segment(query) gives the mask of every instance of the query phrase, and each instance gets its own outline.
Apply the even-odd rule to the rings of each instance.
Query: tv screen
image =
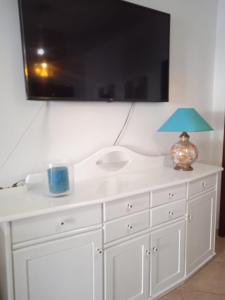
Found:
[[[31,100],[111,101],[160,102],[168,101],[170,16],[171,15],[122,0],[19,0],[21,26],[27,98]]]

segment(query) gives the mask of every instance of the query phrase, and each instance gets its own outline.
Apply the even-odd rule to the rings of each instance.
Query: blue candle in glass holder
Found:
[[[68,168],[64,166],[55,166],[57,167],[52,167],[47,170],[48,174],[48,184],[50,193],[55,194],[60,194],[65,193],[69,191],[69,179]]]

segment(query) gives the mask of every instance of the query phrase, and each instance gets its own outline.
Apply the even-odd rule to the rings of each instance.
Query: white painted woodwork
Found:
[[[176,284],[184,278],[185,264],[185,221],[181,221],[183,222],[176,223],[172,225],[156,231],[151,234],[151,250],[152,254],[151,265],[151,295],[155,296],[170,288]]]
[[[139,211],[144,210],[149,208],[149,193],[145,193],[143,194],[137,195],[130,197],[129,197],[115,201],[104,203],[104,221],[106,221],[117,218],[123,216],[129,215]]]
[[[74,165],[74,171],[78,181],[82,180],[93,179],[109,176],[113,174],[120,175],[118,174],[125,173],[130,174],[133,172],[147,170],[156,166],[163,164],[164,156],[149,156],[145,155],[132,151],[127,148],[120,146],[109,146],[111,147],[106,147],[98,151],[82,161]]]
[[[104,237],[105,243],[107,243],[123,237],[126,237],[145,229],[149,228],[149,212],[148,210],[143,212],[123,218],[109,222],[105,223],[105,233]]]
[[[2,300],[72,300],[76,299],[89,300],[103,300],[103,289],[105,294],[105,300],[148,300],[151,291],[153,299],[172,288],[206,263],[215,253],[215,214],[218,173],[223,170],[219,167],[195,163],[193,172],[179,172],[167,166],[163,166],[163,157],[147,157],[133,152],[122,147],[109,147],[100,151],[81,163],[74,165],[75,175],[75,184],[74,193],[66,197],[52,198],[44,194],[41,184],[35,180],[41,176],[31,175],[29,188],[20,187],[14,189],[0,190],[0,263]],[[185,264],[187,273],[183,273]],[[105,273],[103,280],[103,264]]]
[[[213,256],[214,252],[213,246],[214,248],[215,222],[215,215],[214,211],[215,209],[214,204],[216,200],[215,197],[215,192],[209,192],[198,197],[192,200],[188,204],[188,209],[187,232],[187,270],[187,274],[191,273],[204,263],[208,259]]]
[[[196,195],[201,192],[205,192],[210,189],[213,188],[215,188],[217,179],[216,176],[217,175],[212,175],[194,181],[189,183],[189,196],[190,198]]]
[[[152,192],[151,201],[151,207],[159,206],[160,205],[170,202],[183,199],[186,199],[186,186],[185,184],[181,184],[183,185],[174,186],[164,189],[160,189]]]
[[[186,200],[181,200],[179,201],[178,201],[161,206],[151,209],[150,214],[150,223],[151,227],[170,221],[177,219],[179,217],[185,216],[186,210]]]
[[[113,247],[109,248],[105,250],[105,300],[144,300],[148,298],[149,290],[149,269],[150,257],[149,252],[150,248],[149,239],[149,235],[145,235],[140,237]]]
[[[101,205],[96,205],[94,206],[82,207],[68,211],[61,212],[49,215],[40,216],[16,221],[12,221],[12,239],[13,243],[17,243],[27,241],[33,239],[44,237],[59,233],[70,231],[81,228],[86,227],[97,224],[101,224]]]
[[[92,232],[68,238],[60,239],[53,242],[49,242],[18,250],[13,252],[14,266],[15,296],[15,300],[60,300],[64,299],[69,300],[79,299],[92,300],[99,300],[103,299],[102,292],[102,255],[101,250],[102,244],[101,231]]]
[[[0,299],[3,300],[14,300],[13,277],[12,254],[11,251],[11,237],[10,224],[8,223],[2,223],[4,224],[0,224]]]

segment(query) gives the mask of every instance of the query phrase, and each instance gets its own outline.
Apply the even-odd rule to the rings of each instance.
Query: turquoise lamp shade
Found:
[[[200,115],[195,109],[191,108],[178,108],[172,115],[158,130],[160,132],[193,132],[210,131],[214,129],[200,116]]]
[[[186,132],[196,132],[209,131],[214,130],[199,114],[195,109],[191,108],[178,108],[172,115],[158,130],[160,132],[181,132],[180,139],[177,143],[173,145],[170,151],[175,165],[174,169],[179,170],[189,171],[193,170],[191,164],[197,159],[198,155],[198,151],[196,146],[189,141],[189,136]]]

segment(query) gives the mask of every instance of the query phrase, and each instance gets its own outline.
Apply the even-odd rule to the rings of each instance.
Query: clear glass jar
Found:
[[[48,195],[55,197],[67,195],[71,193],[73,189],[73,167],[69,164],[66,162],[57,162],[55,163],[51,163],[47,164],[46,171],[46,187]]]

